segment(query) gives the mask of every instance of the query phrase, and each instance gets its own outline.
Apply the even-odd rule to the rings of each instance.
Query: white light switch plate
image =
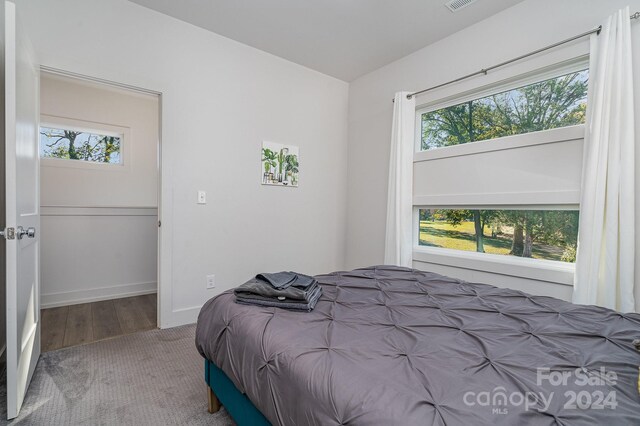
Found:
[[[206,284],[207,282],[206,288],[209,289],[215,288],[215,275],[207,275],[206,278]]]
[[[206,192],[202,190],[199,190],[197,194],[198,198],[198,204],[206,204]]]

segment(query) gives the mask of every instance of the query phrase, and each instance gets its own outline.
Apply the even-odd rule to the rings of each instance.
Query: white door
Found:
[[[39,70],[35,65],[30,44],[17,21],[15,3],[2,0],[4,17],[5,155],[5,180],[6,220],[4,232],[6,248],[7,372],[7,410],[9,420],[18,415],[40,354],[39,272],[39,154],[38,143],[39,103]]]

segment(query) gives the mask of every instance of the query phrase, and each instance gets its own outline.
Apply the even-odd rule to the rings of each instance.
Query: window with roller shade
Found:
[[[580,124],[584,124],[587,99],[588,70],[582,70],[473,100],[421,114],[420,121],[421,149],[425,150],[486,140]]]
[[[458,101],[453,97],[430,101],[427,106],[418,106],[416,113],[416,151],[414,155],[413,205],[415,210],[415,260],[482,271],[485,258],[487,271],[496,269],[496,262],[505,264],[501,272],[541,277],[530,268],[570,271],[575,260],[579,215],[580,187],[589,73],[585,59],[578,59],[556,66],[552,66],[520,76],[516,75],[492,86],[479,87],[476,97],[471,90],[461,93]],[[564,285],[571,282],[565,272],[545,276],[550,281],[557,277]]]

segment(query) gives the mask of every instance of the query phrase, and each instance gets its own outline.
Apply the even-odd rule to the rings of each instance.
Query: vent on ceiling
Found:
[[[450,11],[455,12],[476,2],[478,0],[451,0],[444,4]]]

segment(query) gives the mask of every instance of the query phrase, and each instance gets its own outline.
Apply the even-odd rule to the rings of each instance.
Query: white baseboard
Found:
[[[202,306],[195,306],[193,307],[175,310],[171,312],[170,318],[161,318],[162,323],[160,325],[161,329],[176,327],[178,326],[196,323],[198,316]]]
[[[90,289],[56,293],[48,294],[41,294],[41,308],[48,308],[106,300],[155,293],[157,292],[157,282],[146,282],[142,283],[129,284]]]

